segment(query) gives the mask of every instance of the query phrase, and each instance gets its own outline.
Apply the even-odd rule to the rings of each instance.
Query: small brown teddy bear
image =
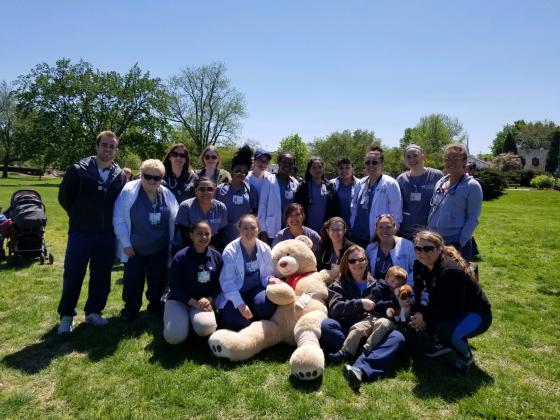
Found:
[[[272,255],[277,277],[285,279],[286,283],[268,285],[266,291],[268,299],[279,306],[270,320],[256,321],[238,332],[223,329],[217,331],[210,336],[208,343],[214,355],[234,361],[239,361],[249,359],[261,351],[282,342],[297,346],[290,359],[291,373],[297,378],[303,380],[312,380],[322,375],[324,368],[324,355],[319,343],[321,322],[328,316],[326,303],[328,296],[327,285],[334,280],[326,269],[316,273],[316,259],[308,243],[297,238],[278,243],[272,250]]]

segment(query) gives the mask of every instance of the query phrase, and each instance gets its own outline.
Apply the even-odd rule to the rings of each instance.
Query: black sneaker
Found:
[[[444,346],[438,341],[434,341],[431,348],[426,352],[424,354],[426,357],[431,358],[435,358],[444,355],[453,351],[453,349]]]
[[[466,357],[464,356],[458,356],[452,368],[455,373],[462,374],[466,374],[474,363],[474,358],[471,351]]]
[[[334,363],[339,363],[343,361],[348,361],[351,359],[352,355],[343,349],[342,349],[337,352],[328,354],[328,358],[329,362]]]
[[[356,391],[359,390],[360,386],[362,382],[362,373],[360,369],[352,367],[351,365],[344,365],[343,370],[343,375],[352,390]]]

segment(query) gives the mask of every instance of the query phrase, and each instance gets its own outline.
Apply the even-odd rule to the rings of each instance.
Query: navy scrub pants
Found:
[[[125,304],[122,313],[132,317],[136,316],[140,310],[142,305],[142,295],[144,288],[144,283],[147,282],[146,297],[149,303],[148,310],[159,314],[163,309],[163,304],[161,298],[164,292],[167,280],[167,263],[168,251],[166,246],[162,251],[155,254],[147,255],[143,255],[136,253],[134,257],[129,258],[125,265],[125,271],[122,297]]]
[[[92,313],[101,313],[105,307],[110,290],[111,276],[111,271],[115,257],[115,237],[113,233],[104,233],[95,234],[73,231],[68,233],[68,239],[64,264],[62,296],[58,308],[59,316],[76,316],[76,309],[87,267],[89,262],[90,275],[89,280],[88,297],[84,308],[86,316]]]
[[[240,293],[243,299],[253,314],[254,318],[250,320],[245,319],[231,301],[228,301],[227,303],[221,311],[222,320],[223,324],[223,328],[229,329],[234,331],[238,331],[246,327],[254,320],[269,319],[274,313],[277,306],[266,297],[266,289],[259,287]]]
[[[363,375],[363,379],[370,381],[387,374],[393,369],[396,357],[398,356],[399,350],[403,347],[405,340],[404,336],[397,330],[392,330],[371,352],[362,352],[353,365],[353,367],[360,369]],[[323,349],[327,352],[332,353],[341,349],[347,334],[339,322],[331,318],[326,318],[321,325],[321,338],[320,342]]]

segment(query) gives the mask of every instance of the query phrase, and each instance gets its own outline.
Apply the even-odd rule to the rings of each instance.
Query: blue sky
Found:
[[[11,81],[41,62],[52,64],[59,58],[83,59],[104,70],[127,71],[136,61],[144,69],[163,79],[185,67],[220,61],[225,62],[232,85],[245,94],[249,116],[244,121],[240,138],[257,141],[267,149],[275,150],[281,138],[297,132],[308,142],[338,130],[371,129],[386,145],[397,146],[405,128],[415,126],[421,117],[433,113],[444,113],[460,119],[469,134],[471,153],[487,152],[496,133],[505,124],[519,119],[560,121],[560,1],[302,1],[224,1],[202,2],[178,1],[23,1],[4,1],[0,4],[3,16],[0,28],[0,79]]]

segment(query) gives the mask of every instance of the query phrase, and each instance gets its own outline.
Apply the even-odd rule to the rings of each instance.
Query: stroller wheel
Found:
[[[42,254],[40,257],[40,264],[43,265],[44,265],[45,262],[45,258]]]
[[[49,264],[51,264],[52,265],[54,261],[54,257],[52,253],[49,253],[48,260],[49,260]]]

